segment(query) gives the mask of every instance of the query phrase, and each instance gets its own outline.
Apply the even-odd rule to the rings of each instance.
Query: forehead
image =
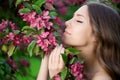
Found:
[[[88,9],[87,5],[85,5],[81,7],[73,14],[77,15],[81,15],[85,17],[89,17],[88,14]]]

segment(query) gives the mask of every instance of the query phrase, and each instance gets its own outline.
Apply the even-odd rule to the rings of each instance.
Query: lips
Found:
[[[65,30],[64,34],[67,34],[71,35],[71,33],[69,33],[69,32]]]

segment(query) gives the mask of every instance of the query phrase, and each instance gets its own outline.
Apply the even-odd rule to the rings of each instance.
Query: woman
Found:
[[[87,3],[78,9],[74,14],[73,18],[68,21],[65,22],[66,27],[65,31],[63,35],[63,41],[66,45],[71,46],[79,50],[81,50],[81,54],[77,55],[78,57],[83,58],[86,60],[84,66],[85,66],[84,71],[88,76],[91,80],[119,80],[120,78],[120,35],[120,17],[118,13],[116,11],[109,7],[101,3]],[[62,58],[60,54],[63,53],[64,53],[64,48],[61,46],[57,46],[50,55],[49,57],[47,56],[44,57],[42,64],[38,77],[38,80],[47,80],[47,74],[47,73],[49,69],[49,73],[50,77],[52,77],[64,69],[64,64]],[[48,68],[46,72],[46,74],[42,73],[44,72],[43,69],[45,70],[42,66],[45,65],[47,66],[46,64],[48,64]],[[46,78],[46,79],[43,79],[43,77]]]

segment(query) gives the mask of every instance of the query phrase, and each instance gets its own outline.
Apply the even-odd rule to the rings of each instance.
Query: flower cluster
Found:
[[[37,12],[41,10],[37,8],[35,7],[39,7],[36,5],[32,5],[33,8],[33,9],[32,9],[27,8],[29,11],[24,13],[25,12],[20,10],[26,9],[25,5],[22,5],[23,8],[20,8],[19,13],[19,14],[22,18],[24,22],[25,20],[29,25],[31,27],[28,27],[35,30],[35,32],[33,31],[31,35],[31,36],[33,35],[37,35],[32,37],[34,38],[34,39],[39,47],[44,51],[46,52],[44,53],[50,53],[50,52],[52,49],[52,47],[56,46],[57,43],[56,38],[53,34],[53,32],[56,30],[53,28],[53,24],[50,20],[51,18],[49,14],[50,12],[50,10],[46,9],[46,8],[45,6],[43,10],[41,11],[43,12]],[[47,0],[46,3],[52,6],[52,2],[53,3],[51,0]],[[35,8],[36,8],[35,10],[32,10]]]
[[[57,16],[57,14],[52,6],[53,2],[52,0],[30,0],[11,0],[11,3],[15,6],[17,7],[12,10],[10,8],[11,12],[11,14],[5,14],[4,12],[4,7],[2,7],[2,9],[0,5],[0,11],[1,9],[3,12],[4,14],[0,15],[0,49],[0,56],[4,57],[0,59],[0,66],[3,66],[1,67],[0,68],[0,76],[2,80],[8,80],[6,79],[16,80],[16,77],[13,75],[17,73],[17,72],[21,74],[22,73],[23,75],[23,72],[28,73],[26,72],[25,71],[26,66],[27,68],[30,67],[30,62],[28,61],[24,58],[22,58],[19,56],[19,59],[13,58],[17,56],[17,54],[20,55],[22,55],[22,57],[28,55],[32,56],[32,55],[36,56],[39,55],[43,56],[43,53],[46,54],[50,53],[51,51],[58,43],[57,37],[59,37],[59,35],[57,31],[60,28],[58,27],[59,21],[55,19],[59,18],[55,16]],[[53,8],[49,8],[50,5]],[[3,77],[1,76],[6,75]],[[14,53],[15,55],[15,56],[13,55]],[[11,6],[13,7],[12,4]],[[13,14],[12,12],[13,10]],[[15,14],[16,13],[18,14]],[[2,16],[2,19],[1,17]],[[11,76],[12,75],[14,76]]]
[[[75,55],[80,54],[80,51],[75,49],[71,47],[67,47],[69,48],[66,48],[65,54],[62,54],[62,56],[66,66],[65,65],[65,69],[61,72],[54,76],[52,80],[88,80],[88,78],[86,74],[85,74],[83,70],[84,68],[83,63],[84,65],[84,59],[80,59]]]
[[[22,55],[22,57],[28,55],[32,56],[33,55],[41,55],[41,56],[45,53],[47,54],[51,52],[51,51],[54,47],[55,46],[61,42],[60,34],[62,31],[60,28],[64,29],[64,20],[59,19],[61,18],[66,19],[68,18],[67,13],[72,13],[70,12],[69,11],[69,6],[70,10],[74,10],[70,6],[80,4],[86,1],[86,0],[38,0],[11,0],[7,1],[1,0],[0,3],[0,51],[0,76],[2,80],[6,80],[10,79],[12,80],[16,80],[15,76],[11,74],[18,72],[17,71],[20,73],[24,72],[26,67],[30,67],[30,62],[25,59],[26,58],[21,58],[18,54]],[[83,71],[84,67],[83,65],[83,61],[76,57],[75,55],[76,55],[81,52],[74,49],[75,48],[70,48],[66,48],[66,53],[62,55],[63,59],[65,63],[65,69],[54,77],[53,80],[86,80],[87,78]],[[105,0],[109,2],[111,1],[117,10],[120,12],[120,9],[118,8],[120,1],[118,0]],[[13,53],[16,56],[20,58],[15,60]],[[72,16],[72,15],[73,14],[69,15]],[[24,73],[27,74],[27,72]]]
[[[54,47],[57,43],[55,36],[52,34],[53,29],[52,25],[53,27],[53,23],[48,21],[50,20],[50,18],[49,13],[50,12],[45,10],[41,13],[43,14],[38,14],[34,11],[35,12],[24,13],[26,14],[20,13],[21,17],[22,15],[23,20],[27,22],[30,26],[30,28],[33,28],[37,30],[37,31],[41,30],[45,30],[39,34],[37,34],[37,42],[36,40],[37,43],[40,47],[42,49],[45,51],[47,52],[45,53],[50,53],[48,49],[48,47],[53,45]]]
[[[7,44],[10,42],[11,42],[11,45],[17,46],[21,44],[21,43],[25,44],[29,44],[30,42],[30,37],[27,37],[26,35],[19,33],[19,27],[16,26],[15,23],[11,22],[13,21],[8,21],[3,19],[1,23],[0,24],[0,30],[2,34],[1,37],[2,37],[1,40],[0,45]],[[17,33],[17,31],[18,31],[18,32]]]

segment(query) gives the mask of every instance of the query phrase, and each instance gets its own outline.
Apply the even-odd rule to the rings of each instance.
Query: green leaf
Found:
[[[8,48],[8,46],[4,45],[3,44],[1,50],[5,52],[7,52]]]
[[[61,76],[62,80],[66,80],[65,79],[67,75],[67,67],[65,67],[65,69],[61,72]]]
[[[70,61],[69,63],[72,64],[78,61],[79,60],[75,57],[73,57]]]
[[[19,34],[21,32],[18,30],[14,30],[14,34]]]
[[[14,45],[10,45],[8,50],[8,54],[7,52],[8,56],[10,56],[14,53],[15,47]]]
[[[80,53],[80,51],[74,48],[70,47],[67,47],[69,48],[65,48],[71,52],[71,53],[76,55]]]
[[[32,10],[32,6],[27,2],[25,2],[23,3],[25,7],[30,9],[31,10]]]
[[[39,14],[43,13],[42,12],[42,11],[38,5],[32,5],[32,8]]]
[[[49,13],[50,17],[53,17],[53,19],[56,15],[57,17],[57,15],[56,11],[52,11]]]
[[[29,45],[28,44],[27,51],[29,52],[30,58],[32,56],[33,52],[33,48],[35,47],[36,43],[37,42],[33,40]]]
[[[57,36],[60,37],[60,34],[56,32],[53,32],[53,34],[56,38]]]
[[[68,54],[61,54],[64,62],[66,64],[68,61]]]
[[[79,58],[78,57],[78,62],[79,60],[82,65],[85,61],[85,59]]]
[[[36,33],[40,34],[46,30],[43,28],[37,31],[39,32]]]
[[[36,44],[34,48],[34,52],[37,56],[40,52],[40,50],[38,45]]]
[[[22,29],[22,31],[26,30],[30,31],[28,30],[36,31],[36,29],[32,28],[29,27],[31,26],[24,26]]]
[[[44,5],[45,1],[46,0],[39,0],[37,1],[33,4],[41,7],[43,3]]]
[[[21,13],[27,13],[31,11],[29,8],[23,8],[18,11]]]
[[[12,8],[14,0],[9,0],[9,4],[10,8]]]
[[[18,5],[19,4],[23,1],[21,0],[16,0],[15,6],[17,7]]]
[[[2,32],[0,32],[0,38],[6,37],[5,36],[6,34]]]

